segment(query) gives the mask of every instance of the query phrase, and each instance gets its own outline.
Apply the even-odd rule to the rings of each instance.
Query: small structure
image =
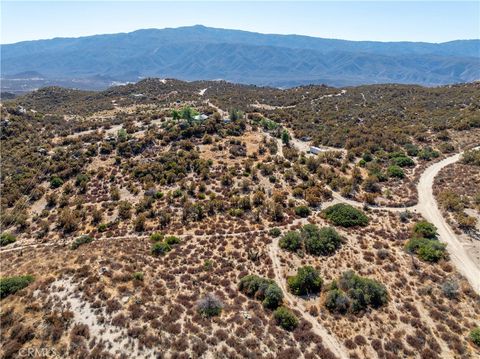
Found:
[[[231,121],[232,120],[228,117],[224,117],[226,118],[223,118],[223,123],[226,124],[230,123]]]
[[[307,142],[311,141],[311,137],[307,136],[304,136],[299,139],[303,142]]]
[[[200,114],[193,117],[193,119],[197,121],[203,121],[209,118],[208,117],[208,116],[204,114]]]
[[[309,153],[317,155],[315,154],[317,154],[321,153],[323,150],[321,148],[313,146],[310,146]]]

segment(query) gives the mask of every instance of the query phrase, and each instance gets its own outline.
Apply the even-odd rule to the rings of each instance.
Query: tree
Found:
[[[50,182],[51,187],[55,189],[56,188],[58,188],[63,185],[64,182],[63,181],[60,177],[56,176],[53,176]]]
[[[291,231],[289,232],[288,232],[280,239],[279,244],[280,248],[290,251],[295,252],[300,249],[302,239],[299,233],[295,231]]]
[[[321,289],[323,281],[319,274],[313,267],[309,266],[305,266],[298,269],[296,275],[288,278],[287,282],[290,290],[293,294],[298,295],[306,295],[318,293]]]
[[[406,243],[405,247],[408,252],[417,254],[422,260],[429,262],[436,262],[443,258],[447,258],[446,248],[446,244],[442,243],[435,239],[421,238],[412,238]]]
[[[322,211],[322,215],[329,220],[335,225],[346,227],[359,226],[366,226],[369,222],[368,218],[362,211],[355,208],[346,204],[340,203],[331,206]]]
[[[295,208],[295,214],[300,217],[304,218],[308,217],[311,213],[310,208],[306,206],[299,206]]]
[[[167,253],[171,250],[171,246],[164,242],[155,242],[152,247],[152,254],[157,256],[166,254]]]
[[[325,305],[327,309],[333,312],[346,313],[350,306],[350,300],[346,294],[341,290],[337,288],[333,288],[327,292],[326,300],[325,301]]]
[[[267,288],[265,291],[265,297],[262,303],[264,307],[268,308],[273,309],[277,308],[282,303],[283,299],[283,293],[279,286],[275,283],[271,283]]]
[[[424,220],[417,222],[414,226],[412,231],[415,237],[433,239],[437,238],[437,228],[431,223],[425,220]]]
[[[302,236],[304,240],[306,252],[313,255],[329,255],[334,253],[341,245],[341,237],[335,229],[331,227],[326,227],[319,229],[314,225],[305,225],[301,230]],[[306,226],[310,227],[313,226],[311,230],[306,230]]]
[[[276,321],[278,325],[282,327],[284,329],[290,331],[294,330],[298,325],[298,320],[294,314],[291,311],[284,307],[280,307],[275,310],[273,314]]]

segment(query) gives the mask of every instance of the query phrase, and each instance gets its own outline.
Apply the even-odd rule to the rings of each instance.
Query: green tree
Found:
[[[290,136],[287,130],[283,130],[281,137],[282,141],[283,144],[285,145],[289,145],[290,141]]]
[[[368,218],[362,211],[355,208],[347,204],[340,203],[331,206],[322,211],[322,215],[329,220],[335,225],[346,227],[359,226],[366,226],[369,222]]]
[[[282,303],[283,299],[283,293],[280,287],[275,283],[271,283],[267,288],[265,291],[265,297],[262,303],[264,307],[268,308],[273,309],[277,308]]]
[[[319,274],[313,267],[309,266],[305,266],[299,268],[296,275],[288,278],[287,282],[290,290],[293,294],[298,295],[306,295],[318,293],[321,289],[323,281]]]
[[[279,244],[280,248],[290,251],[295,252],[300,249],[302,239],[299,233],[295,231],[291,231],[289,232],[288,232],[280,239]]]
[[[437,228],[431,223],[425,220],[423,220],[416,223],[413,228],[413,233],[415,237],[433,239],[437,238]]]

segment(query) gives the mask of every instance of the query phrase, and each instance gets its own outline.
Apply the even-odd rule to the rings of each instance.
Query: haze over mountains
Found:
[[[1,46],[2,91],[20,92],[47,85],[57,85],[88,89],[100,89],[119,82],[137,81],[145,77],[176,78],[186,80],[221,79],[233,82],[281,87],[323,83],[334,86],[341,86],[378,83],[405,83],[431,86],[480,80],[480,40],[461,40],[442,43],[352,41],[327,39],[293,35],[271,35],[242,31],[210,28],[198,25],[172,29],[149,29],[126,33],[22,42]]]

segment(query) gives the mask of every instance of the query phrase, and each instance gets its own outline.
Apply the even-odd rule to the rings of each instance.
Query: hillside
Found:
[[[36,356],[79,358],[315,358],[326,359],[415,358],[479,358],[480,238],[479,148],[480,130],[480,83],[430,88],[410,85],[373,85],[343,88],[308,86],[285,89],[242,85],[219,81],[185,81],[152,78],[98,92],[49,87],[1,103],[0,142],[2,150],[1,195],[0,272],[0,357],[17,359],[30,348],[47,349]]]
[[[59,85],[87,89],[101,89],[118,82],[134,81],[149,76],[167,78],[173,77],[186,80],[211,79],[222,79],[240,83],[286,87],[305,84],[324,84],[339,86],[380,83],[399,83],[435,85],[474,81],[480,79],[480,40],[464,40],[438,44],[405,42],[382,43],[378,42],[334,40],[293,35],[268,35],[235,30],[217,29],[197,26],[173,29],[151,29],[119,34],[32,41],[1,46],[2,56],[1,62],[3,78],[2,91],[19,92],[48,85]]]

